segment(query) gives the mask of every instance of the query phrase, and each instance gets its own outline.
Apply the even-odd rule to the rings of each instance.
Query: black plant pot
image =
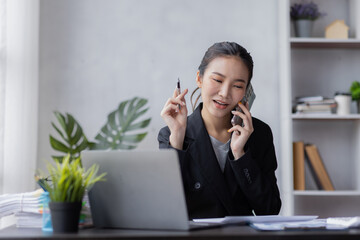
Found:
[[[74,233],[78,232],[78,228],[80,213],[82,205],[82,203],[80,202],[50,202],[49,205],[50,210],[53,229],[54,234],[55,233]]]

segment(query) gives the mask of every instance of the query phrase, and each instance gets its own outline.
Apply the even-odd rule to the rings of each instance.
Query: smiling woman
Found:
[[[255,212],[260,215],[269,214],[279,214],[281,203],[275,172],[277,165],[271,129],[268,125],[252,116],[248,109],[249,105],[244,106],[240,101],[244,96],[252,77],[253,67],[253,60],[247,50],[236,43],[230,42],[219,42],[210,47],[203,58],[196,76],[196,83],[201,92],[202,101],[191,115],[187,117],[187,109],[184,98],[187,93],[187,88],[181,94],[175,90],[172,97],[168,99],[160,114],[167,125],[159,131],[158,139],[160,148],[173,148],[177,150],[180,161],[189,215],[190,219],[195,218],[204,218],[221,217],[233,215],[250,215]],[[231,119],[234,114],[243,120],[243,125],[231,125]],[[234,107],[239,107],[242,111],[234,111]]]

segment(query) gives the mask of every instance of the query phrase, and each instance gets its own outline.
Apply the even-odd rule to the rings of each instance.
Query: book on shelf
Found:
[[[327,113],[331,114],[332,112],[332,108],[337,106],[325,105],[312,105],[298,104],[296,107],[296,112],[301,113]]]
[[[323,160],[322,160],[317,147],[313,144],[306,144],[305,147],[305,154],[307,162],[309,163],[310,169],[312,171],[315,181],[320,189],[323,190],[331,191],[335,190],[333,184],[325,167]]]
[[[334,99],[322,97],[323,96],[312,96],[314,97],[302,98],[296,98],[295,100],[295,104],[293,108],[293,112],[300,113],[325,113],[330,114],[335,112],[337,105],[336,101]]]
[[[315,96],[299,96],[295,98],[296,102],[303,102],[318,101],[323,101],[324,99],[324,97],[319,95]]]
[[[304,142],[302,141],[295,141],[297,142],[293,142],[293,170],[294,186],[294,190],[305,190],[305,165],[304,146]]]

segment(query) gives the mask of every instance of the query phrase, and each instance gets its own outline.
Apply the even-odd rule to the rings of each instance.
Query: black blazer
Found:
[[[257,215],[278,214],[280,210],[281,204],[275,171],[277,167],[277,163],[274,149],[272,132],[269,126],[260,120],[253,118],[253,124],[254,130],[245,146],[245,154],[239,159],[234,162],[230,148],[226,163],[224,173],[220,169],[209,135],[205,127],[201,114],[202,103],[197,108],[188,118],[183,150],[177,150],[179,157],[187,205],[188,213],[190,219],[197,218],[220,217],[235,215],[252,215],[252,209]],[[164,127],[159,131],[158,139],[160,148],[172,148],[169,143],[169,139],[170,131],[168,127]]]

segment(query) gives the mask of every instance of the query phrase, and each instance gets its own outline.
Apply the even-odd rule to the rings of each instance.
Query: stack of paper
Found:
[[[360,226],[360,217],[358,216],[354,216],[356,217],[333,217],[327,218],[327,224],[333,225],[342,226],[346,228],[359,228]]]
[[[307,221],[316,219],[319,216],[311,215],[300,215],[292,216],[270,215],[261,215],[259,216],[227,216],[223,218],[209,218],[197,219],[193,219],[194,222],[215,223],[232,224],[240,224],[261,223],[265,223],[284,222],[288,222]]]
[[[21,228],[41,228],[42,226],[42,214],[38,213],[20,212],[19,213],[15,213],[16,225],[16,227]]]
[[[38,190],[31,192],[12,194],[5,194],[0,196],[0,218],[10,215],[15,214],[16,223],[17,227],[37,227],[41,228],[42,224],[42,201],[40,196],[43,191],[42,189],[38,189]]]
[[[324,219],[317,219],[318,216],[308,215],[285,216],[275,215],[266,215],[264,216],[230,216],[222,218],[213,218],[197,219],[193,219],[194,222],[215,223],[229,224],[233,224],[240,225],[247,224],[257,230],[262,231],[272,231],[295,230],[310,230],[314,229],[335,230],[343,230],[351,228],[360,228],[360,216],[354,217],[335,217]]]

